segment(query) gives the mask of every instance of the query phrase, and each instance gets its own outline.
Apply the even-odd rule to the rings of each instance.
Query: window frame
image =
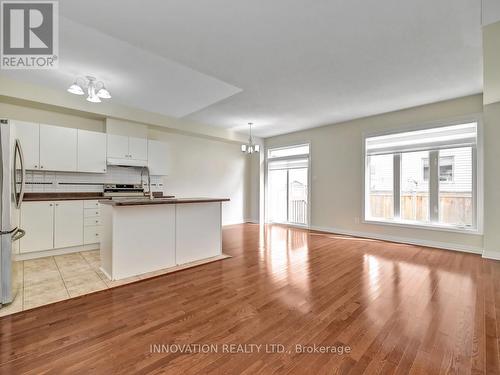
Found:
[[[265,146],[265,151],[264,166],[265,164],[264,179],[264,223],[289,225],[290,226],[309,229],[311,226],[311,215],[312,199],[311,201],[312,193],[312,180],[311,176],[312,158],[312,144],[310,140],[304,141],[288,143],[272,146]],[[290,159],[298,159],[301,158],[308,158],[308,190],[307,194],[308,198],[307,217],[307,224],[304,225],[299,223],[287,222],[276,222],[269,219],[268,205],[269,189],[268,183],[269,179],[268,174],[269,170],[268,166],[269,162]],[[290,156],[269,158],[269,150],[292,148],[307,145],[309,146],[309,154],[298,154]]]
[[[483,123],[481,113],[449,119],[417,124],[413,124],[402,126],[388,130],[365,132],[362,133],[362,193],[361,223],[366,224],[398,227],[410,229],[419,229],[480,235],[483,234],[484,193],[483,180]],[[439,212],[432,213],[432,207],[439,206],[439,170],[437,184],[429,188],[429,200],[431,200],[431,194],[438,198],[436,203],[430,202],[430,213],[431,222],[427,223],[419,222],[407,222],[400,219],[382,219],[368,218],[366,215],[367,181],[369,181],[369,171],[368,158],[366,154],[366,139],[372,137],[402,133],[412,131],[423,130],[458,125],[471,122],[477,122],[477,139],[476,146],[472,148],[472,187],[473,211],[473,227],[464,227],[433,222],[434,219],[439,216]],[[400,175],[396,176],[396,168],[394,171],[394,188],[398,187],[398,194],[394,189],[394,216],[396,217],[396,208],[400,206]],[[430,150],[434,155],[429,156],[429,166],[431,166],[433,157],[438,161],[438,150]],[[437,193],[432,194],[431,189],[437,190]]]

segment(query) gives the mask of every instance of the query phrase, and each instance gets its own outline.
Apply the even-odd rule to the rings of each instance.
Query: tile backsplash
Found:
[[[108,166],[106,173],[55,172],[51,171],[26,171],[26,183],[25,192],[102,192],[104,184],[110,183],[127,184],[136,184],[140,183],[141,168],[134,167]],[[163,180],[162,176],[151,176],[151,183],[152,191],[157,192],[164,191]],[[147,183],[145,175],[142,180]]]

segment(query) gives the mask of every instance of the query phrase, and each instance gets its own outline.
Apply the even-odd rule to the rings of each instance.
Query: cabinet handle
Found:
[[[98,220],[96,220],[96,223],[98,223]]]
[[[51,207],[54,205],[52,203],[48,205]]]
[[[45,168],[42,166],[40,166],[40,168]]]
[[[38,166],[36,165],[34,165],[34,168],[38,168]]]
[[[59,204],[56,204],[56,206],[59,206]]]

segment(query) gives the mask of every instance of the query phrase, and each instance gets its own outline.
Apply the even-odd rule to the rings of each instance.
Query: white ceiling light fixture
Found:
[[[260,149],[260,145],[254,143],[252,135],[252,127],[253,123],[248,123],[249,127],[249,136],[248,143],[246,144],[242,144],[241,147],[241,151],[244,153],[248,154],[252,154],[255,152],[259,153]]]
[[[87,91],[87,96],[86,100],[93,103],[100,103],[101,99],[109,99],[112,97],[102,81],[96,81],[96,78],[91,76],[87,76],[84,78],[79,77],[75,81],[67,90],[69,92],[76,95],[84,95]]]

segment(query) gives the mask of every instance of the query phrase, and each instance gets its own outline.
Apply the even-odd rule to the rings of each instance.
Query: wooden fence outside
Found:
[[[288,221],[294,223],[303,224],[307,224],[307,202],[304,200],[291,200],[289,206],[289,216]]]
[[[473,202],[471,194],[462,192],[452,193],[440,193],[440,222],[451,224],[457,224],[470,225],[473,221]],[[417,193],[413,194],[403,194],[401,197],[401,218],[406,220],[421,221],[427,221],[429,216],[429,200],[427,194]],[[371,216],[379,218],[393,218],[393,198],[392,193],[386,192],[377,192],[370,195]]]

